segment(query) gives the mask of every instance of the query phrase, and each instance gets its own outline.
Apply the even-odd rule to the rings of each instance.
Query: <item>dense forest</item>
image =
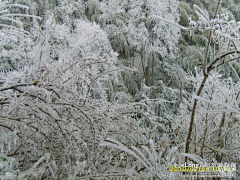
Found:
[[[162,179],[193,179],[197,176],[209,179],[240,179],[240,16],[240,0],[60,0],[0,0],[0,180],[15,179],[90,179]],[[198,164],[202,169],[191,169],[191,164]],[[180,169],[184,163],[185,170]]]

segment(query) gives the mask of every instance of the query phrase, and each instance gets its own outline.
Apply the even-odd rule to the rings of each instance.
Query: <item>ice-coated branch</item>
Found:
[[[206,99],[199,96],[193,96],[193,98],[199,100],[203,102],[214,104],[227,107],[229,109],[225,109],[228,110],[225,112],[233,112],[240,113],[240,109],[239,109],[236,107],[232,105],[231,107],[231,104],[220,102],[209,100]],[[212,110],[209,111],[212,112]],[[218,112],[220,111],[215,111]]]
[[[0,27],[4,27],[10,29],[14,29],[20,32],[27,34],[29,34],[29,32],[22,29],[18,28],[14,26],[4,24],[0,24]]]
[[[7,4],[7,0],[6,2],[0,2],[0,20],[5,20],[9,21],[13,23],[19,24],[23,24],[21,22],[13,18],[14,17],[27,17],[41,20],[42,18],[38,16],[27,14],[13,13],[9,12],[8,8],[14,7],[18,8],[29,9],[29,7],[25,5],[19,4]],[[23,33],[29,35],[29,32],[26,31],[20,28],[13,26],[15,25],[0,24],[0,27],[2,27],[6,29],[6,31],[3,30],[3,29],[0,31],[6,34],[11,34],[20,38],[22,37],[17,33]],[[9,29],[13,29],[17,31],[15,32],[9,32]]]
[[[16,84],[12,86],[1,88],[0,87],[0,91],[3,91],[13,89],[17,87],[27,86],[34,85],[36,84],[32,83],[24,83],[22,84]]]
[[[213,68],[214,70],[214,64],[215,64],[220,60],[229,55],[234,54],[240,54],[240,51],[230,51],[228,52],[227,52],[218,57],[214,60],[211,62],[207,68],[207,73],[209,73]]]
[[[192,30],[192,28],[188,28],[180,25],[179,24],[167,19],[156,15],[152,15],[151,17],[159,19],[164,21],[177,27],[183,30]]]
[[[195,4],[194,5],[194,6],[201,15],[202,16],[207,20],[210,25],[211,23],[207,14],[205,14],[205,13],[200,7]]]
[[[0,15],[0,18],[5,17],[10,17],[8,16],[15,17],[15,16],[22,17],[28,17],[35,18],[41,20],[42,18],[38,16],[31,15],[25,14],[15,14],[11,13],[13,14],[6,14]]]

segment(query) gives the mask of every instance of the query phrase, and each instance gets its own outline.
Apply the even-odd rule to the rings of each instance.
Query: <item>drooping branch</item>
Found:
[[[15,85],[3,88],[0,88],[0,91],[3,91],[13,89],[19,87],[28,86],[33,85],[37,85],[34,83],[28,83],[30,84],[25,83],[23,84],[15,84]]]

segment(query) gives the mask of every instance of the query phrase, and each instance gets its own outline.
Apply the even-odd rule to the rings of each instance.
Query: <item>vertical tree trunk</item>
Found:
[[[188,134],[186,143],[185,152],[185,153],[189,153],[190,151],[190,146],[192,135],[193,127],[194,123],[194,119],[197,105],[197,101],[199,100],[195,99],[194,102],[191,116],[191,120],[190,121]],[[199,88],[197,92],[197,96],[199,96],[201,93],[207,80],[208,76],[207,74],[205,75],[204,76],[204,77]],[[185,157],[185,162],[187,162],[187,157]]]
[[[206,48],[204,60],[203,65],[203,71],[204,77],[199,88],[197,92],[197,96],[199,96],[201,93],[204,87],[208,77],[208,75],[212,69],[212,68],[207,67],[207,61],[210,45],[211,43],[212,31],[210,31],[208,37],[208,43]],[[194,123],[194,119],[197,105],[197,101],[195,98],[194,102],[191,117],[189,127],[188,135],[186,140],[185,153],[190,153],[190,147],[192,135],[193,127]],[[213,19],[214,18],[216,18],[221,1],[222,0],[218,0],[217,6],[215,11]],[[185,162],[187,162],[188,158],[186,156],[185,158]]]

